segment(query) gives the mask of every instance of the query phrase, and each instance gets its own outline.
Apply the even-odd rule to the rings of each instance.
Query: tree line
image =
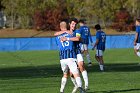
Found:
[[[140,16],[140,0],[3,0],[1,2],[2,5],[5,7],[4,12],[7,17],[7,19],[9,22],[9,27],[16,28],[16,27],[19,27],[19,28],[33,28],[36,24],[35,23],[40,23],[41,25],[48,24],[46,26],[51,26],[53,24],[53,22],[55,23],[55,25],[57,25],[57,23],[60,21],[58,20],[59,17],[61,19],[63,18],[63,15],[65,15],[65,18],[69,18],[69,17],[77,17],[77,18],[83,18],[87,20],[90,26],[90,24],[93,24],[93,23],[102,23],[103,26],[107,27],[109,24],[112,24],[113,22],[116,22],[121,19],[121,22],[124,22],[122,21],[121,16],[124,16],[125,14],[123,14],[123,11],[122,14],[118,12],[122,10],[124,11],[125,10],[128,14],[127,14],[128,15],[126,19],[124,18],[125,19],[125,23],[128,22],[129,24],[130,22],[127,21],[132,21],[135,20],[135,18]],[[43,20],[44,19],[46,22],[41,23],[41,22],[35,22],[40,20]],[[46,23],[47,21],[52,19],[52,23]],[[50,19],[45,17],[51,14]],[[118,18],[118,20],[117,20],[117,17],[119,17],[119,16],[116,15],[120,14],[120,18]],[[55,21],[57,20],[58,22],[54,22]],[[52,26],[52,28],[55,28]],[[56,29],[53,29],[53,30],[56,30]],[[53,17],[55,15],[55,17]],[[61,18],[60,16],[62,16]],[[132,19],[130,20],[130,18]],[[38,19],[38,20],[35,20]]]

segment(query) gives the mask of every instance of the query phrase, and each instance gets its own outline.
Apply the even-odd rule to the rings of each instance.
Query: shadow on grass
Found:
[[[124,63],[126,64],[122,63],[123,64],[119,63],[116,64],[117,63],[115,63],[113,64],[105,64],[105,72],[131,72],[140,71],[140,64],[136,63]],[[94,71],[92,72],[100,72],[99,67],[99,65],[97,64],[95,64],[91,67],[87,67],[85,68],[89,71],[88,72]]]
[[[0,79],[13,79],[28,78],[32,78],[47,77],[47,78],[50,77],[61,77],[62,75],[62,73],[60,65],[56,64],[58,65],[52,65],[36,66],[31,66],[23,67],[7,68],[1,68],[0,71]],[[135,63],[127,63],[125,64],[106,64],[105,67],[105,72],[131,72],[140,71],[140,65],[139,65]],[[97,64],[92,65],[94,66],[88,67],[86,65],[86,68],[88,72],[88,73],[99,72],[100,72],[99,67]]]
[[[62,72],[60,68],[60,65],[49,65],[47,66],[33,66],[21,67],[7,68],[0,69],[0,79],[13,79],[28,78],[32,78],[47,77],[58,77],[62,76]]]
[[[123,90],[117,90],[105,91],[100,91],[88,92],[86,93],[115,93],[120,92],[118,93],[124,92],[122,93],[127,92],[132,92],[139,93],[140,91],[140,89],[127,89]]]

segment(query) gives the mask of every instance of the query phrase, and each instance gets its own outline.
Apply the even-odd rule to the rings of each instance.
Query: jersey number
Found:
[[[105,42],[105,35],[102,35],[102,42]]]
[[[61,42],[61,43],[63,47],[68,46],[69,46],[69,41],[64,41],[66,42]]]

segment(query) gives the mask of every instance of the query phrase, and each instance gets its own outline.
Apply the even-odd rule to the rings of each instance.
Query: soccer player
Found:
[[[74,42],[67,40],[69,41],[61,41],[62,36],[63,37],[67,37],[68,38],[73,37],[72,35],[65,32],[66,30],[67,32],[66,26],[66,22],[61,22],[60,25],[60,29],[66,33],[64,33],[56,37],[56,40],[59,47],[60,53],[59,51],[60,58],[60,62],[63,73],[63,78],[62,76],[61,84],[60,93],[64,93],[64,89],[66,84],[68,74],[68,70],[69,68],[74,77],[77,85],[80,91],[80,93],[84,93],[84,90],[82,88],[82,82],[80,77],[79,72],[77,68],[76,61],[75,63],[76,55],[76,54],[74,50],[73,43]]]
[[[85,25],[85,21],[81,19],[80,21],[79,19],[79,23],[80,27],[79,29],[81,32],[81,39],[82,37],[81,42],[81,52],[84,56],[85,53],[88,63],[88,66],[92,66],[92,65],[89,52],[88,53],[88,48],[89,40],[90,40],[92,47],[93,45],[93,43],[92,38],[90,32],[90,28],[89,27]]]
[[[135,22],[136,27],[136,31],[134,43],[134,51],[137,56],[140,57],[140,51],[139,53],[140,45],[140,18],[136,19],[136,24]]]
[[[70,32],[73,32],[73,36],[75,37],[68,38],[64,37],[62,41],[66,41],[67,40],[75,42],[74,43],[74,47],[76,48],[74,48],[76,52],[77,56],[77,62],[79,69],[82,74],[85,84],[85,90],[89,89],[88,88],[88,77],[86,69],[85,69],[83,57],[81,53],[80,42],[81,37],[81,33],[79,29],[78,31],[75,27],[75,26],[78,22],[79,21],[75,18],[72,18],[69,23],[70,27]],[[77,87],[74,83],[75,87],[73,90],[76,90]],[[72,78],[71,76],[72,81],[74,81]],[[74,91],[73,93],[75,93]]]
[[[96,41],[92,49],[94,50],[96,46],[96,52],[95,59],[98,61],[99,65],[101,71],[104,71],[104,66],[103,53],[105,50],[106,36],[105,32],[102,31],[100,26],[99,24],[95,25],[96,33]]]

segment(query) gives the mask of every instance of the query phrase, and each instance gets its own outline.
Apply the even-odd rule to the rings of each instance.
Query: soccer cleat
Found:
[[[88,67],[92,66],[92,63],[88,63]]]
[[[86,93],[82,87],[79,87],[79,89],[80,93]]]
[[[76,93],[76,92],[78,88],[76,85],[73,89],[72,93]]]
[[[64,91],[62,90],[60,90],[60,93],[64,93]]]
[[[88,86],[85,86],[85,91],[89,90],[88,89]]]

